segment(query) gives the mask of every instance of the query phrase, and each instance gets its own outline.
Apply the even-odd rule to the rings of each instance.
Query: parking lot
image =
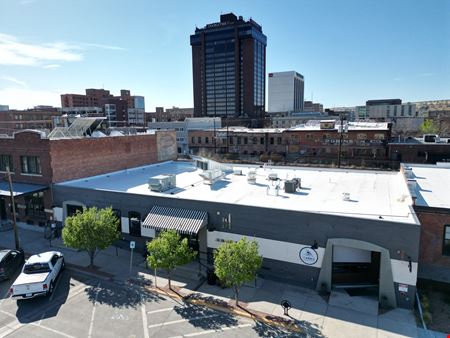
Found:
[[[157,294],[146,292],[137,287],[128,286],[81,275],[65,270],[59,278],[54,292],[51,296],[25,300],[9,299],[7,293],[12,281],[0,282],[0,338],[7,337],[137,337],[149,338],[210,336],[215,337],[254,337],[281,336],[286,337],[290,335],[279,328],[270,326],[244,318],[240,318],[200,306],[192,305]]]

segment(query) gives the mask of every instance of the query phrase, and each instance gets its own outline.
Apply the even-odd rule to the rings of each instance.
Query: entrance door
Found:
[[[67,217],[69,217],[74,215],[78,212],[77,211],[83,212],[83,207],[80,205],[74,205],[68,204],[66,205]]]
[[[128,214],[129,220],[129,232],[131,236],[141,237],[141,216],[139,212],[130,211]]]
[[[333,246],[333,256],[332,279],[333,286],[357,287],[374,286],[379,285],[380,253],[378,252],[338,246]]]
[[[2,220],[6,220],[7,217],[6,212],[6,204],[5,199],[6,198],[2,197],[0,199],[0,219]]]

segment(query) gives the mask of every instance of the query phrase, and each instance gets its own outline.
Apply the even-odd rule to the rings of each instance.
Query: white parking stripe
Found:
[[[145,309],[145,304],[142,304],[141,307],[141,312],[143,324],[144,336],[144,338],[149,338],[148,328],[147,315]]]
[[[189,321],[211,318],[221,316],[217,314],[216,315],[212,315],[196,317],[192,318],[176,320],[162,323],[149,325],[148,328],[160,327],[163,326],[175,324],[184,322]]]
[[[3,310],[0,310],[0,312],[11,317],[16,318],[16,316],[10,313]]]
[[[191,333],[190,334],[186,334],[179,337],[193,337],[197,336],[210,334],[220,332],[247,327],[251,327],[253,325],[251,324],[240,324],[242,325],[232,326],[226,327],[218,329],[204,331]],[[171,337],[174,338],[176,337]]]
[[[174,309],[174,307],[168,307],[170,308],[165,308],[151,311],[147,311],[147,314],[152,314],[157,313],[170,311]]]
[[[25,324],[23,324],[17,321],[17,319],[12,322],[0,328],[0,338],[3,338],[9,335],[17,330]]]
[[[31,325],[37,326],[44,329],[49,331],[60,335],[69,338],[77,338],[73,336],[72,336],[57,330],[45,326],[32,323]]]
[[[97,289],[94,302],[93,305],[93,309],[91,317],[90,325],[89,329],[88,338],[90,338],[92,337],[92,333],[94,320],[95,314],[96,304],[98,297],[98,296],[100,289],[100,281],[97,285]]]

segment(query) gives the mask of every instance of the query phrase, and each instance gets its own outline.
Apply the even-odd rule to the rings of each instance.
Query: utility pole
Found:
[[[342,112],[340,115],[340,135],[339,139],[338,156],[338,168],[340,168],[341,162],[341,152],[342,148],[343,134],[343,117],[344,119]]]
[[[10,193],[10,197],[11,201],[12,209],[13,227],[15,240],[15,246],[16,250],[19,250],[20,248],[19,238],[18,235],[16,219],[16,212],[15,207],[14,196],[11,178],[11,174],[8,165],[6,168]]]

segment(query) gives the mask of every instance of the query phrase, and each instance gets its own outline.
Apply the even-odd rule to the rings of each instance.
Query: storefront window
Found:
[[[444,228],[444,234],[443,251],[443,255],[450,256],[450,225],[445,225]]]
[[[37,215],[45,213],[44,212],[44,194],[43,192],[39,192],[37,193],[33,193],[33,194],[29,196],[25,196],[26,210],[26,215],[29,216]]]

